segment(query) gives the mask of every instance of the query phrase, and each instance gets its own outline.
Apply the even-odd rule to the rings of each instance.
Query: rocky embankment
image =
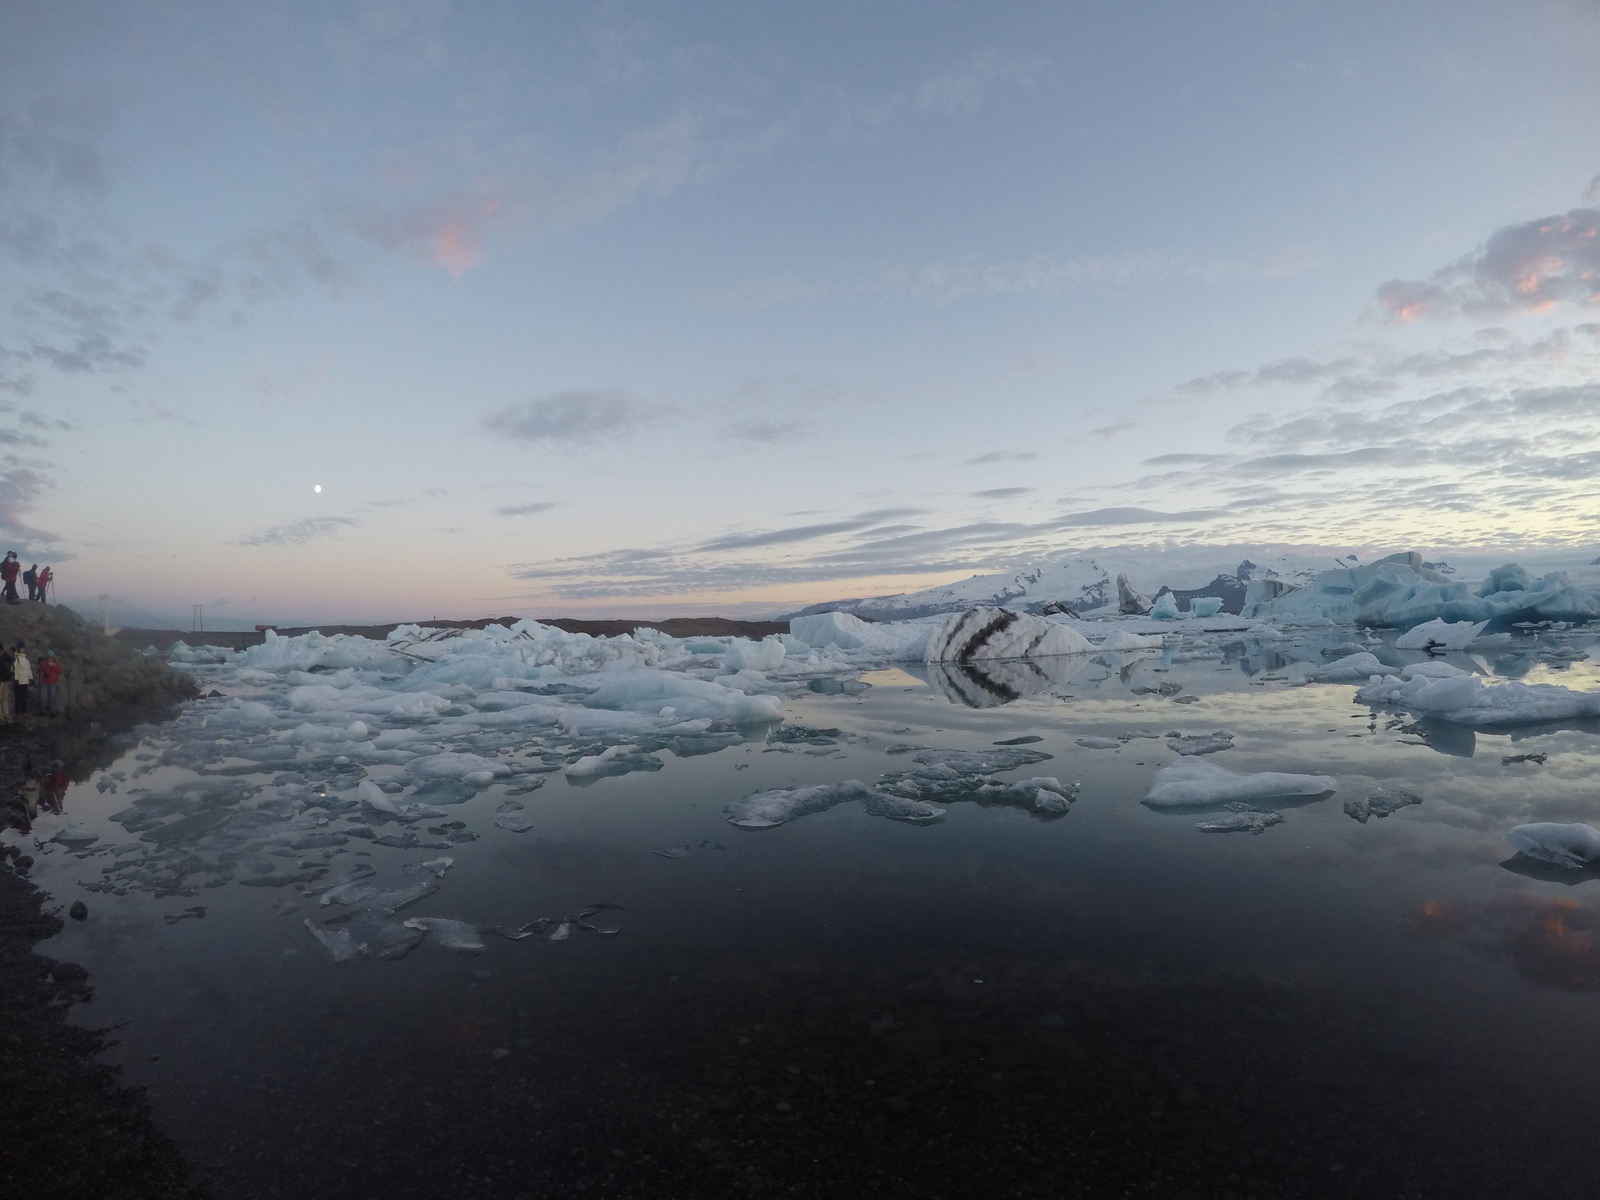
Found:
[[[64,606],[24,603],[0,606],[0,640],[10,649],[20,640],[26,643],[29,659],[36,667],[44,651],[53,649],[64,665],[63,700],[68,719],[98,720],[122,710],[156,710],[196,695],[193,682],[158,658],[145,656],[140,650],[105,635],[102,630]]]

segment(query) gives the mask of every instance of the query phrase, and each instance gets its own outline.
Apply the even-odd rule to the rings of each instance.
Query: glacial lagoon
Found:
[[[571,699],[550,677],[479,679],[409,695],[379,658],[251,666],[240,657],[189,651],[185,666],[211,695],[131,741],[121,759],[68,790],[62,816],[41,815],[26,843],[48,892],[91,909],[40,950],[85,965],[96,991],[74,1020],[118,1028],[113,1058],[222,1196],[1273,1195],[1572,1195],[1587,1185],[1600,1029],[1600,871],[1566,869],[1514,852],[1505,833],[1527,821],[1595,822],[1596,720],[1482,730],[1354,701],[1358,685],[1302,681],[1352,649],[1350,629],[1287,630],[1271,640],[1196,622],[1154,649],[989,664],[862,663],[858,670],[778,671],[752,715],[594,724],[588,707],[519,722],[520,698],[556,707]],[[1330,777],[1331,790],[1249,803],[1282,819],[1206,832],[1238,811],[1143,804],[1158,770],[1183,761]],[[1590,633],[1518,631],[1487,651],[1435,656],[1479,677],[1597,688]],[[851,783],[758,827],[736,824],[752,796]],[[667,669],[727,679],[715,645],[668,647]],[[1012,764],[933,791],[924,767],[981,760]],[[1360,647],[1394,665],[1430,660],[1389,635]],[[922,809],[890,812],[871,799],[899,780]],[[1421,802],[1365,805],[1376,792]]]

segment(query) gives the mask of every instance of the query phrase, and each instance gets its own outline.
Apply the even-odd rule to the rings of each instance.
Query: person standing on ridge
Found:
[[[46,651],[38,666],[39,698],[38,708],[42,715],[55,716],[59,709],[59,686],[63,673],[63,665],[52,649]]]
[[[13,659],[13,680],[15,699],[15,710],[18,717],[27,715],[27,705],[30,687],[33,681],[33,669],[26,653],[25,642],[19,640],[16,644]]]
[[[39,573],[37,581],[38,599],[42,603],[47,603],[47,592],[53,581],[53,571],[47,564]]]
[[[0,581],[3,581],[3,589],[0,594],[7,603],[21,603],[17,592],[16,585],[20,570],[20,565],[15,551],[10,551],[0,563]]]
[[[14,719],[13,671],[13,655],[11,650],[0,643],[0,724],[10,724]]]
[[[34,563],[27,571],[23,572],[21,578],[28,591],[28,601],[34,601],[39,599],[38,574],[38,564]]]

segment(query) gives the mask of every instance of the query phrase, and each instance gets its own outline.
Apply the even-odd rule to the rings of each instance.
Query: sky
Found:
[[[775,613],[830,598],[910,591],[1083,550],[1191,551],[1211,545],[1577,553],[1600,541],[1600,0],[1477,2],[948,3],[184,2],[13,0],[0,7],[0,534],[28,562],[53,564],[59,599],[187,624],[197,604],[211,626],[428,617]]]

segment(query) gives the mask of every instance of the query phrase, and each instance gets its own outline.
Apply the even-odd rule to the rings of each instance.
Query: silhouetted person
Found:
[[[0,560],[0,581],[3,581],[3,589],[0,589],[0,594],[7,603],[21,603],[16,586],[20,570],[20,565],[15,551],[7,553],[4,560]]]
[[[39,602],[46,603],[48,590],[53,582],[53,572],[51,567],[47,565],[39,572],[37,585]]]
[[[22,573],[21,579],[27,588],[29,601],[35,601],[39,599],[38,575],[38,564],[34,563],[27,571]]]

